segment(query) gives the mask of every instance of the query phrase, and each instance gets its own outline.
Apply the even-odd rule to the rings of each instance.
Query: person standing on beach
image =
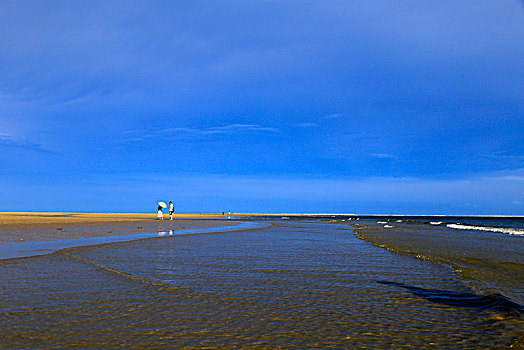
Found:
[[[157,209],[158,210],[157,217],[159,220],[163,220],[163,216],[162,207],[159,205]]]
[[[174,206],[174,205],[171,200],[169,203],[169,210],[170,220],[173,220]]]

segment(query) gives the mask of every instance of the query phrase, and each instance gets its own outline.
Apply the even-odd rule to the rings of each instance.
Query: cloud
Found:
[[[398,159],[399,157],[395,155],[391,154],[383,153],[377,153],[373,154],[370,154],[370,156],[374,158],[385,159]]]
[[[171,127],[152,131],[148,130],[132,130],[123,132],[123,134],[128,135],[127,141],[138,141],[156,137],[170,137],[178,135],[204,135],[227,134],[240,134],[257,132],[270,133],[277,133],[280,131],[278,128],[262,126],[257,124],[231,124],[223,126],[217,126],[200,128],[184,127]]]
[[[44,148],[41,144],[32,142],[27,140],[21,139],[16,139],[9,136],[0,134],[0,147],[5,148],[18,149],[22,149],[35,151],[47,153],[54,153]]]
[[[482,179],[486,180],[505,181],[524,181],[524,176],[507,175],[509,176],[491,177],[485,177]]]
[[[230,124],[230,125],[218,127],[211,127],[203,129],[199,129],[199,134],[228,134],[244,132],[278,132],[279,129],[271,127],[264,127],[259,125],[251,124]]]
[[[301,128],[310,128],[319,127],[319,124],[314,122],[304,122],[302,123],[298,123],[292,124],[293,126]]]
[[[217,134],[233,134],[237,133],[258,132],[279,132],[278,128],[271,127],[267,127],[255,124],[228,124],[230,125],[199,128],[188,128],[184,127],[176,128],[167,128],[156,131],[155,134],[166,134],[189,133],[198,134],[202,135]]]
[[[519,169],[506,170],[495,172],[489,174],[485,174],[486,176],[481,177],[482,180],[489,181],[502,181],[500,182],[524,181],[524,168],[517,168]]]
[[[231,124],[223,126],[214,126],[203,128],[167,128],[155,131],[154,134],[170,134],[168,135],[177,134],[198,134],[202,135],[217,134],[231,134],[251,132],[280,132],[277,128],[268,127],[255,124]]]

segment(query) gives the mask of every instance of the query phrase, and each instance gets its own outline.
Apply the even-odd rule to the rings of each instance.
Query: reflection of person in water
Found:
[[[162,207],[159,205],[157,209],[158,211],[157,217],[159,220],[163,220],[163,216]]]
[[[169,203],[169,210],[170,220],[173,220],[174,206],[174,205],[171,200]]]

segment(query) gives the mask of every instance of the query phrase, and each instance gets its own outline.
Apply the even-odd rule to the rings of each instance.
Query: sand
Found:
[[[5,212],[0,212],[0,230],[7,229],[40,228],[44,228],[94,225],[117,223],[146,222],[157,219],[156,213],[150,214],[128,213],[103,214],[97,213],[67,213]],[[227,217],[220,214],[174,214],[173,218],[177,220],[184,219],[188,220],[201,219],[222,219]],[[170,219],[169,214],[164,214],[164,219]]]
[[[234,220],[228,220],[228,217],[217,214],[175,214],[173,220],[169,220],[169,215],[164,215],[165,220],[158,220],[155,214],[107,214],[85,213],[5,213],[0,213],[0,250],[10,249],[13,244],[17,245],[30,242],[57,242],[63,240],[108,237],[138,235],[149,233],[176,232],[196,229],[198,230],[237,225]]]

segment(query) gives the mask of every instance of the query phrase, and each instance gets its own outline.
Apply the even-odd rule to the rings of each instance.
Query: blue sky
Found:
[[[314,212],[428,214],[524,214],[524,2],[515,1],[194,1],[89,1],[3,1],[0,6],[0,211],[154,212],[156,200],[173,200],[180,212]]]

